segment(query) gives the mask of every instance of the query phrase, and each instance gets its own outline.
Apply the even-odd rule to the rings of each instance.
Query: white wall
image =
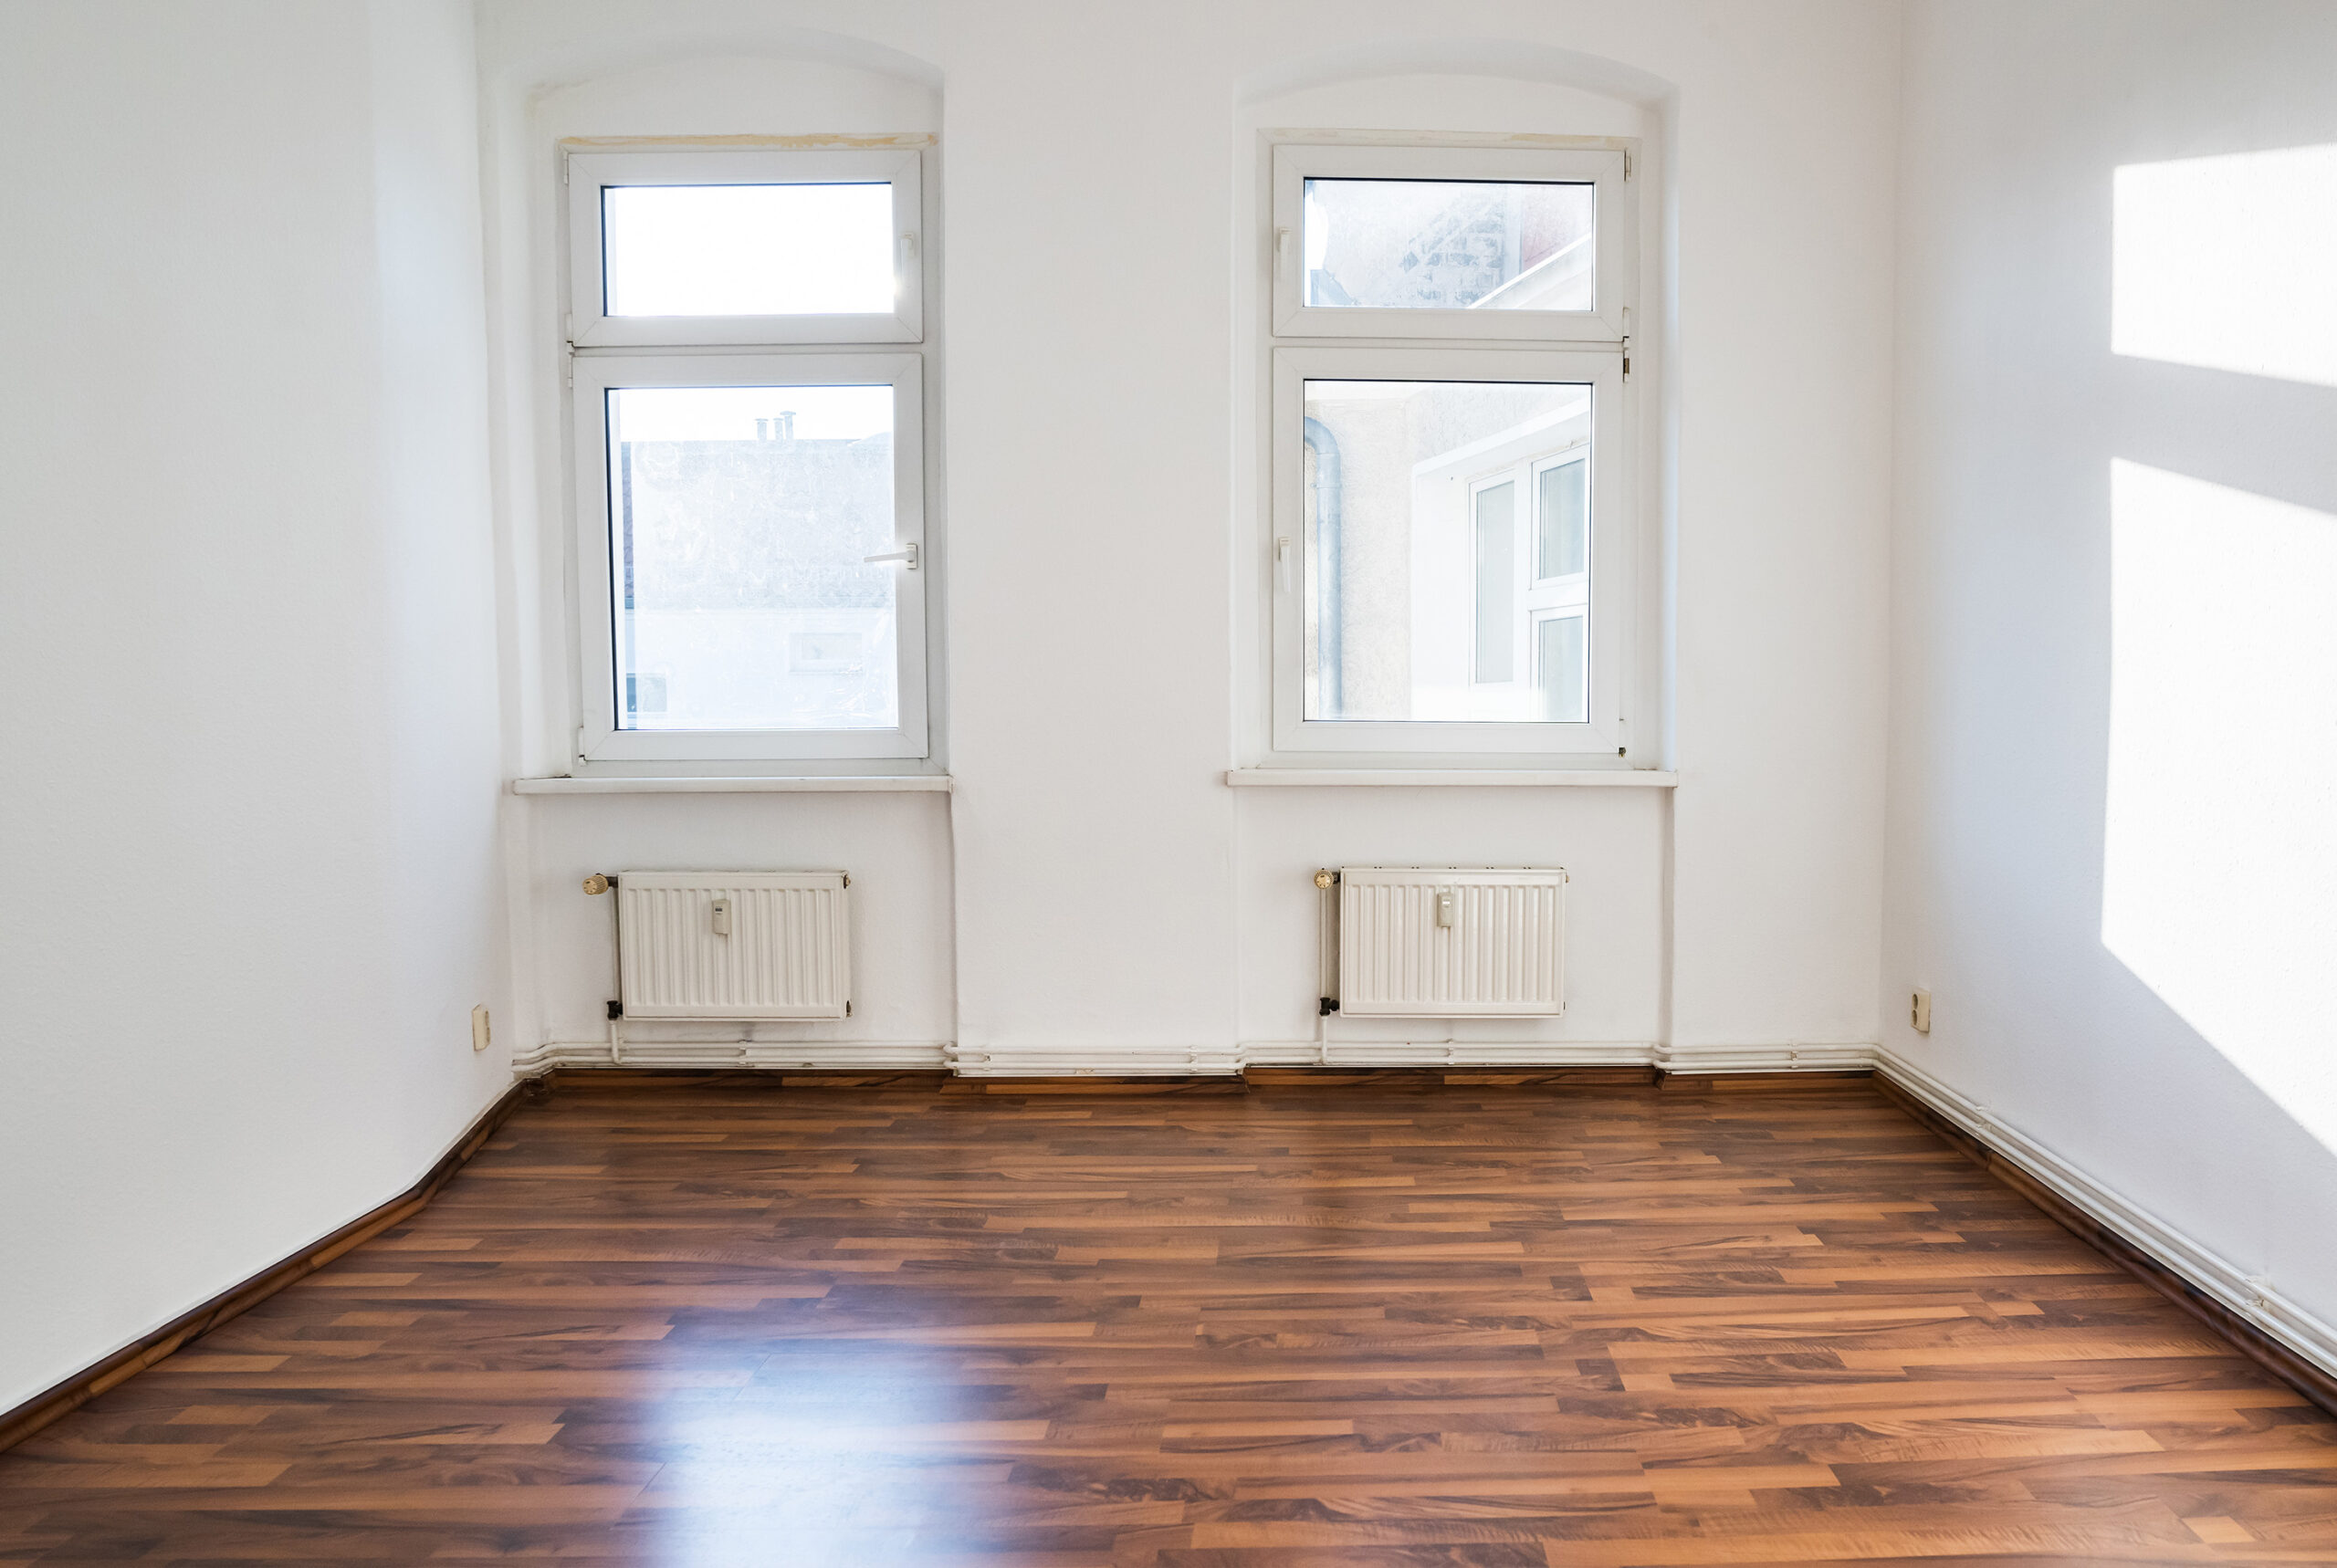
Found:
[[[487,0],[479,36],[490,112],[507,617],[516,634],[506,694],[529,771],[565,768],[558,472],[529,472],[556,444],[557,391],[544,205],[557,123],[602,133],[912,130],[920,101],[939,115],[943,505],[932,529],[943,591],[949,832],[896,836],[907,800],[848,809],[799,796],[533,800],[520,862],[531,1041],[598,1038],[606,942],[573,881],[618,853],[795,862],[798,842],[859,873],[884,866],[895,911],[953,900],[954,977],[940,932],[870,915],[867,936],[908,988],[884,1035],[1094,1062],[1310,1036],[1315,865],[1453,857],[1577,866],[1575,1007],[1556,1025],[1461,1025],[1485,1040],[1775,1047],[1874,1040],[1881,882],[1896,8],[1837,0],[1526,3],[1197,5],[1174,6]],[[1669,251],[1643,323],[1651,575],[1667,578],[1645,650],[1659,711],[1645,758],[1679,765],[1678,800],[1644,791],[1234,792],[1221,770],[1258,758],[1263,708],[1255,268],[1263,253],[1249,213],[1259,125],[1305,123],[1646,135],[1650,233]]]
[[[1890,1047],[2108,1188],[2324,1322],[2337,1322],[2337,1031],[2324,1001],[2337,904],[2337,704],[2326,626],[2337,586],[2337,335],[2328,308],[2337,179],[2272,200],[2175,213],[2176,255],[2129,208],[2129,265],[2196,273],[2160,321],[2134,321],[2143,297],[2113,298],[2117,170],[2337,142],[2337,11],[2323,4],[1926,0],[1909,14],[1902,224],[1899,521],[1894,551],[1894,682],[1885,1009]],[[2251,300],[2304,299],[2268,356],[2249,345]],[[2263,163],[2182,167],[2209,199]],[[1935,991],[1933,1032],[1918,1037],[1902,1021],[1910,987]],[[2113,314],[2123,320],[2147,352],[2112,352]],[[2193,364],[2152,358],[2187,338]]]
[[[0,763],[0,985],[9,998],[0,1074],[0,1408],[7,1407],[337,1227],[415,1180],[510,1078],[504,1053],[472,1054],[467,1009],[500,998],[494,596],[487,509],[471,19],[464,4],[184,5],[93,1],[0,8],[0,133],[15,151],[0,277],[0,659],[14,694]]]

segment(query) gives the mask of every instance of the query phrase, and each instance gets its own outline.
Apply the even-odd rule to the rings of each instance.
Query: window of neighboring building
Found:
[[[1625,752],[1632,603],[1627,398],[1633,216],[1622,152],[1286,144],[1276,149],[1273,447],[1276,749],[1369,753]]]
[[[926,756],[921,306],[919,154],[887,152],[577,152],[568,158],[571,339],[582,699],[579,752],[585,760],[912,758]]]

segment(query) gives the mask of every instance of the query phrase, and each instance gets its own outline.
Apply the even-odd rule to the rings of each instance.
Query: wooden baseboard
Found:
[[[1874,1074],[1871,1068],[1830,1068],[1785,1071],[1705,1072],[1661,1070],[1657,1084],[1667,1091],[1697,1092],[1764,1092],[1837,1085],[1844,1081],[1867,1079]]]
[[[770,1092],[805,1089],[929,1089],[953,1081],[944,1069],[828,1069],[663,1067],[553,1067],[545,1069],[526,1081],[551,1089],[599,1092],[651,1089],[718,1089]]]
[[[1884,1071],[1874,1074],[1875,1085],[1904,1111],[2073,1234],[2113,1260],[2322,1408],[2337,1416],[2337,1378],[2263,1333],[2257,1326],[2190,1284],[2174,1270],[2070,1203],[2017,1164],[1916,1098]]]
[[[0,1451],[5,1451],[96,1396],[156,1363],[422,1208],[517,1108],[546,1092],[536,1080],[516,1081],[416,1184],[317,1242],[215,1297],[94,1364],[0,1415]]]
[[[1368,1065],[1305,1066],[1248,1065],[1240,1075],[1247,1085],[1321,1088],[1389,1087],[1414,1089],[1451,1087],[1482,1088],[1623,1087],[1646,1087],[1659,1082],[1659,1069],[1637,1065],[1591,1067],[1448,1065],[1431,1066]]]

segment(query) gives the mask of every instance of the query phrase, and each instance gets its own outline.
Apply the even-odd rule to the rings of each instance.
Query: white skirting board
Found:
[[[865,1071],[938,1071],[949,1069],[951,1046],[937,1041],[652,1040],[626,1038],[621,1063],[604,1040],[550,1043],[513,1055],[514,1071],[529,1077],[556,1069],[649,1068]]]
[[[564,1040],[512,1055],[512,1068],[522,1076],[563,1068],[923,1068],[970,1077],[1179,1077],[1234,1074],[1247,1068],[1663,1068],[1666,1072],[1838,1072],[1874,1067],[1873,1044],[1651,1044],[1643,1040],[1591,1040],[1586,1042],[1472,1042],[1468,1040],[1255,1040],[1241,1044],[1147,1044],[1107,1051],[1078,1044],[1022,1044],[993,1050],[941,1040],[643,1040],[628,1033],[622,1061],[611,1054],[607,1040]]]
[[[1111,1051],[1075,1047],[975,1048],[942,1041],[660,1041],[626,1040],[623,1066],[711,1069],[940,1070],[966,1076],[1170,1076],[1238,1073],[1248,1066],[1363,1068],[1648,1066],[1687,1074],[1876,1070],[1948,1122],[1986,1145],[2069,1203],[2311,1364],[2337,1376],[2337,1329],[2286,1297],[2268,1280],[2248,1275],[2210,1249],[2125,1199],[2059,1155],[1887,1048],[1861,1042],[1680,1047],[1641,1042],[1536,1043],[1263,1041],[1231,1046],[1156,1046]],[[616,1067],[605,1040],[547,1044],[514,1056],[514,1069],[523,1076],[560,1068]]]
[[[2035,1180],[2200,1291],[2256,1326],[2263,1334],[2323,1371],[2337,1376],[2337,1329],[2282,1295],[2268,1279],[2250,1276],[2196,1239],[2133,1204],[2048,1147],[1885,1047],[1872,1050],[1873,1066],[1907,1093],[2027,1172]]]
[[[1101,1050],[1087,1046],[984,1048],[937,1041],[646,1040],[627,1032],[620,1063],[605,1040],[549,1043],[514,1055],[514,1070],[525,1076],[556,1068],[641,1067],[948,1070],[967,1077],[1237,1075],[1250,1066],[1357,1068],[1511,1067],[1654,1067],[1686,1073],[1863,1070],[1874,1066],[1874,1046],[1860,1043],[1692,1047],[1666,1047],[1648,1042],[1261,1041],[1236,1045],[1154,1046]]]
[[[1671,1047],[1647,1042],[1553,1042],[1381,1041],[1333,1040],[1328,1041],[1253,1042],[1240,1048],[1244,1065],[1410,1068],[1431,1067],[1652,1067],[1677,1073],[1866,1070],[1873,1065],[1873,1046],[1863,1043],[1698,1047]]]
[[[1235,1046],[1152,1046],[1103,1051],[1082,1047],[953,1048],[952,1069],[967,1076],[1116,1076],[1236,1074],[1251,1067],[1407,1068],[1468,1067],[1562,1068],[1572,1067],[1660,1067],[1673,1072],[1760,1071],[1867,1069],[1873,1065],[1873,1046],[1861,1043],[1754,1047],[1668,1048],[1647,1042],[1480,1042],[1441,1040],[1333,1040],[1248,1041]]]
[[[1780,1045],[1710,1045],[1655,1047],[1651,1064],[1671,1072],[1688,1074],[1715,1073],[1865,1071],[1876,1066],[1876,1047],[1871,1042],[1791,1042]]]

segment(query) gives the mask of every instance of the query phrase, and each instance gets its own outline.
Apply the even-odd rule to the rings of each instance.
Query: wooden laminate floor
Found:
[[[869,1087],[576,1087],[518,1115],[427,1210],[0,1458],[0,1563],[547,1562],[570,1564],[1284,1568],[1519,1564],[2337,1563],[2337,1424],[1942,1144],[1865,1082],[1712,1093],[1462,1073],[1056,1093],[915,1078]]]

